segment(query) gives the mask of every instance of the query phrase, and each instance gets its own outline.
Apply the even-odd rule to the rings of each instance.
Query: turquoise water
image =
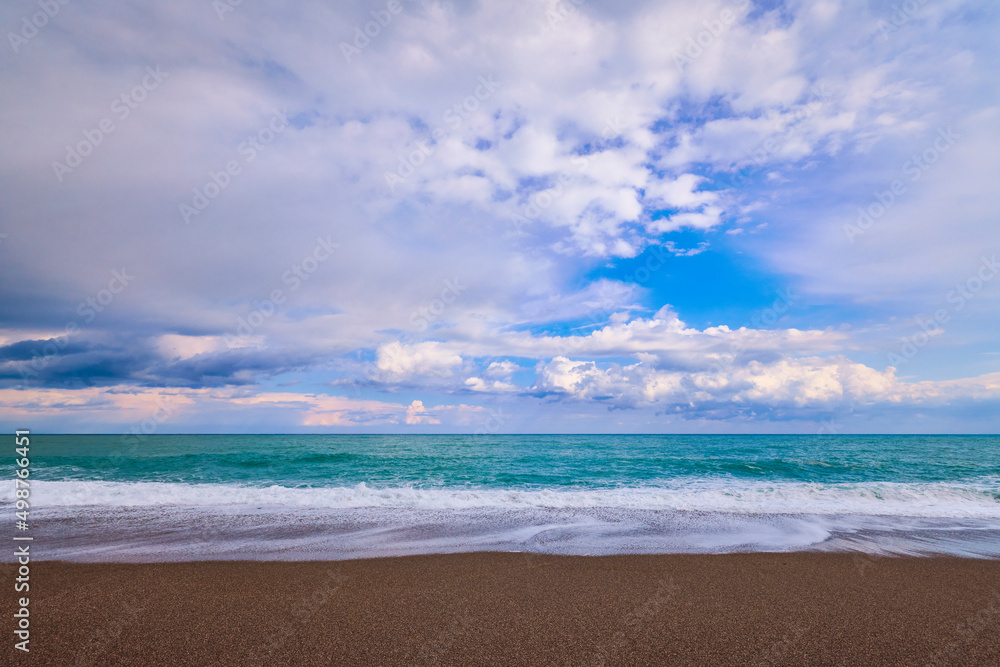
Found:
[[[692,436],[520,435],[514,436],[278,435],[32,436],[31,443],[32,514],[46,557],[74,560],[173,560],[227,558],[335,558],[478,550],[517,550],[580,554],[811,550],[850,550],[878,553],[1000,556],[1000,436]],[[12,513],[13,489],[8,489],[0,503]]]
[[[491,436],[437,435],[153,435],[140,442],[118,436],[86,435],[82,436],[35,436],[32,441],[37,479],[141,482],[212,483],[314,487],[365,484],[376,486],[410,485],[420,488],[458,486],[498,488],[608,488],[655,484],[682,478],[840,483],[847,482],[923,482],[973,480],[1000,477],[1000,436],[849,436],[545,435]]]

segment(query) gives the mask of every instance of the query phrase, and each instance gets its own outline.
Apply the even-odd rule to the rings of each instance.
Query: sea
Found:
[[[31,435],[29,534],[34,558],[71,561],[316,560],[477,551],[497,551],[589,555],[620,554],[831,551],[863,554],[1000,556],[1000,436],[881,435],[146,435]],[[14,534],[15,490],[11,480],[0,499]],[[7,479],[14,479],[13,437]]]

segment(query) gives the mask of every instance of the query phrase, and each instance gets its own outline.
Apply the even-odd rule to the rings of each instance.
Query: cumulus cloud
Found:
[[[421,400],[414,400],[406,409],[406,415],[405,424],[439,424],[440,421],[427,414],[427,411]]]
[[[899,382],[892,367],[881,372],[839,356],[827,358],[784,359],[770,363],[752,361],[744,366],[697,372],[663,371],[644,361],[629,365],[611,364],[600,365],[592,361],[574,361],[562,356],[539,366],[538,389],[579,401],[597,401],[614,408],[656,407],[661,410],[683,409],[695,416],[707,411],[732,417],[739,414],[767,415],[777,410],[824,412],[878,408],[905,403],[912,408],[972,399],[996,402],[1000,399],[1000,373],[958,381],[909,383]]]
[[[431,376],[444,377],[451,376],[456,368],[462,364],[461,356],[450,350],[445,345],[435,342],[426,342],[405,346],[396,341],[383,346],[378,349],[377,369],[393,377],[416,376]]]

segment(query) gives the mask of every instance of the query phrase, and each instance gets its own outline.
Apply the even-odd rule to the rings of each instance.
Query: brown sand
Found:
[[[362,665],[758,665],[921,664],[1000,665],[1000,562],[944,558],[877,558],[837,554],[766,554],[575,557],[482,553],[331,562],[213,562],[158,564],[101,564],[31,563],[31,654],[15,652],[9,628],[0,655],[1,664],[74,665]],[[3,596],[3,614],[10,629],[13,591]],[[11,590],[10,565],[3,565],[0,577]]]

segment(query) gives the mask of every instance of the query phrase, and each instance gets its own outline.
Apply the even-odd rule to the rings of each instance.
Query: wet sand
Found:
[[[818,553],[580,557],[479,553],[329,562],[210,562],[147,564],[78,564],[34,561],[31,565],[31,655],[14,650],[10,629],[0,664],[71,665],[741,665],[1000,665],[1000,561],[947,558],[890,558]],[[3,613],[10,628],[14,602],[12,565],[2,565]]]

